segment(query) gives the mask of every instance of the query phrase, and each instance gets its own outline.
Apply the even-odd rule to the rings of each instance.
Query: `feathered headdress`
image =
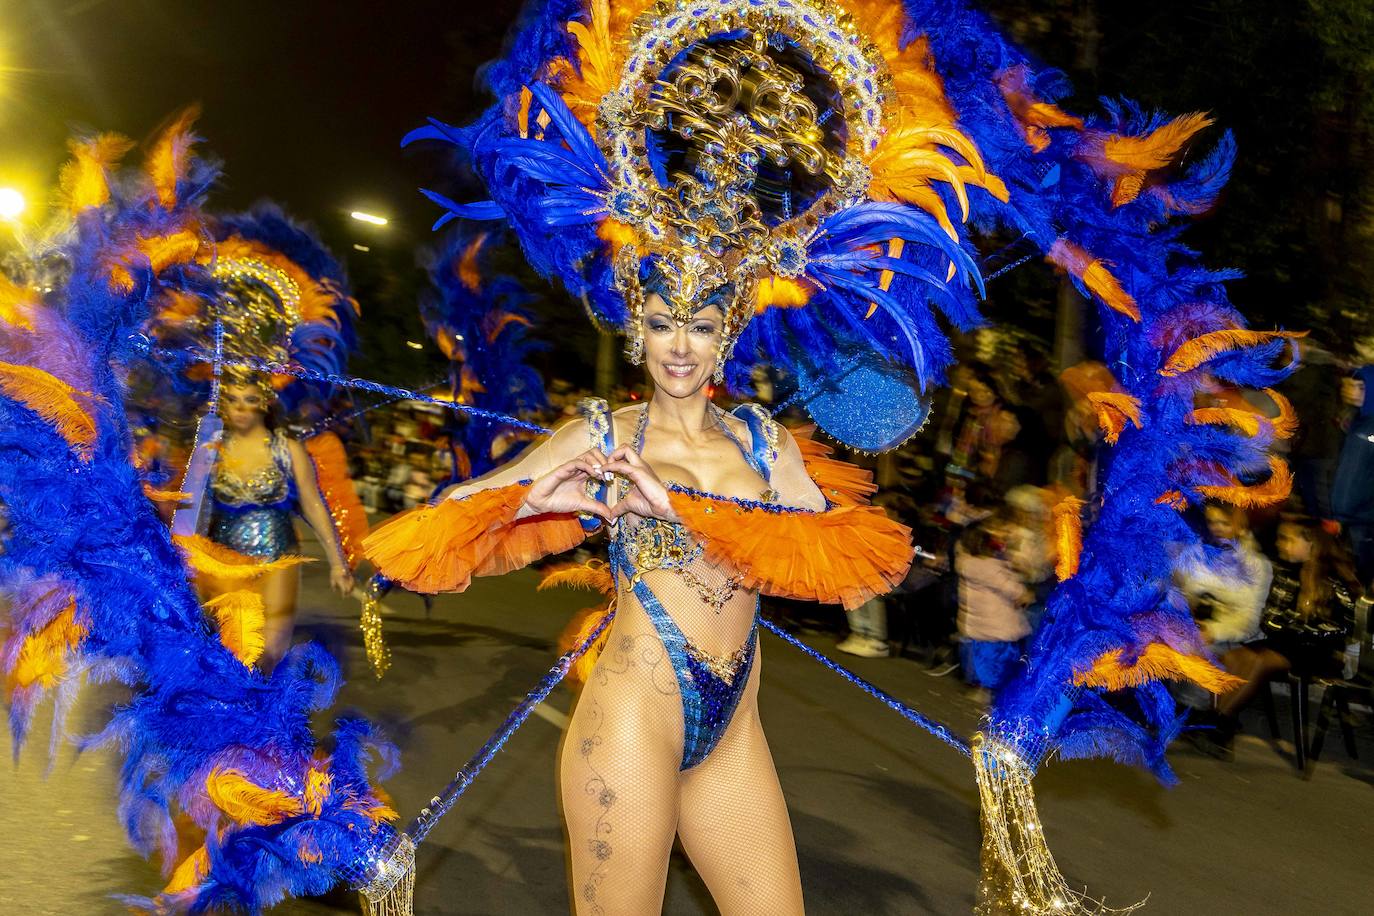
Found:
[[[435,122],[408,137],[455,140],[469,150],[494,199],[482,204],[450,207],[450,215],[510,218],[536,268],[586,299],[599,321],[623,328],[632,360],[640,353],[645,292],[659,291],[680,320],[708,301],[720,303],[725,319],[720,365],[739,389],[758,360],[833,378],[856,351],[913,375],[907,396],[938,380],[952,357],[931,308],[965,329],[977,321],[973,295],[982,285],[959,221],[968,218],[971,195],[1006,200],[1006,187],[986,169],[977,146],[958,125],[922,44],[899,45],[895,19],[823,0],[787,3],[624,4],[547,4],[536,10],[544,43],[536,50],[520,39],[492,82],[503,100],[474,127],[460,131]],[[565,20],[566,41],[549,28],[555,16]]]

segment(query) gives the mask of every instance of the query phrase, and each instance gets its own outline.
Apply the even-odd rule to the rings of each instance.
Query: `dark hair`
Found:
[[[1008,515],[1005,508],[999,508],[987,517],[967,527],[959,536],[958,545],[963,552],[971,556],[986,557],[998,555],[1004,545],[994,533],[993,528],[1008,522]]]
[[[1332,582],[1339,582],[1358,595],[1361,591],[1360,581],[1350,551],[1342,539],[1330,533],[1318,520],[1301,513],[1284,513],[1280,518],[1279,525],[1290,525],[1301,529],[1312,548],[1311,555],[1303,565],[1300,576],[1302,590],[1313,591],[1312,598],[1324,608],[1331,599]]]

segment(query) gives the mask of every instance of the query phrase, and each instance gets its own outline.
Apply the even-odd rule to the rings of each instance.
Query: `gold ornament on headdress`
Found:
[[[610,167],[611,188],[605,197],[611,222],[629,230],[634,241],[618,249],[615,278],[629,309],[628,352],[633,360],[642,355],[644,293],[639,287],[639,260],[651,256],[668,285],[667,301],[676,321],[686,321],[709,293],[729,287],[719,362],[729,360],[736,340],[753,315],[759,274],[792,279],[805,272],[807,243],[823,219],[865,196],[871,174],[862,159],[876,149],[883,130],[883,96],[890,79],[880,54],[858,34],[848,16],[824,0],[722,5],[705,18],[686,15],[664,0],[635,22],[618,87],[601,99],[596,124]],[[678,146],[666,185],[656,173],[647,143]],[[805,195],[794,211],[794,189]],[[823,113],[816,98],[829,103]],[[745,36],[711,40],[724,34]]]

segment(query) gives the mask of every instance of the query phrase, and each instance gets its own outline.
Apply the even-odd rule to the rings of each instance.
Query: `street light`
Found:
[[[423,344],[413,341],[407,340],[406,345],[411,348],[417,350],[423,350]]]
[[[24,211],[26,204],[23,194],[15,188],[0,188],[0,220],[11,222],[17,221]]]
[[[352,211],[350,215],[353,219],[373,225],[380,226],[384,226],[388,224],[388,219],[362,211]]]

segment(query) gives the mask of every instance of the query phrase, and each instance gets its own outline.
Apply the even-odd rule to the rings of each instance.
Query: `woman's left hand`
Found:
[[[632,513],[645,518],[655,518],[670,522],[680,521],[669,500],[667,489],[652,469],[634,449],[628,446],[621,446],[612,452],[602,469],[627,479],[630,484],[629,490],[610,511],[613,518]]]
[[[334,591],[341,595],[347,595],[352,591],[354,584],[354,578],[347,565],[331,565],[330,578],[330,584]]]

